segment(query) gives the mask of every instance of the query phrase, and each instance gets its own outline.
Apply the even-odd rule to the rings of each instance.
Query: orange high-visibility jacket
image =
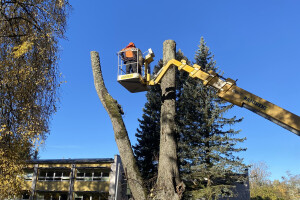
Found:
[[[123,49],[120,51],[125,51],[125,57],[128,59],[135,59],[133,58],[137,55],[132,51],[129,49],[136,48],[134,44],[135,43],[130,42],[128,46],[127,46]]]
[[[125,51],[124,54],[125,52],[125,57],[129,58],[133,58],[134,56],[134,55],[133,51],[129,50],[135,47],[128,47],[130,48],[125,48],[120,51]]]

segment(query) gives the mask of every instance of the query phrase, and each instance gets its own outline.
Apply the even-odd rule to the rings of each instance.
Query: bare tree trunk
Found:
[[[92,67],[95,87],[99,97],[104,107],[108,113],[112,123],[116,141],[119,151],[122,162],[133,197],[137,200],[147,200],[147,195],[146,190],[144,186],[143,180],[137,166],[135,158],[132,150],[131,145],[126,128],[123,121],[122,116],[123,112],[120,105],[110,95],[105,87],[102,75],[99,55],[98,52],[92,51],[91,56]]]
[[[175,67],[173,66],[168,70],[164,76],[161,81],[162,98],[161,115],[160,143],[160,150],[158,172],[158,176],[156,188],[156,199],[170,200],[174,200],[181,199],[182,190],[184,189],[184,186],[180,179],[179,175],[179,171],[177,161],[177,144],[175,134],[176,134],[175,123],[175,113],[176,115],[175,106]],[[163,45],[163,63],[165,66],[170,59],[175,59],[176,47],[176,43],[172,40],[166,40]]]

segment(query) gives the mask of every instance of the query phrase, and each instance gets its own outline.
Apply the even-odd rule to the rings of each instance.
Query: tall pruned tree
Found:
[[[159,85],[155,85],[150,87],[146,95],[147,101],[143,109],[143,113],[142,118],[138,120],[140,124],[135,135],[137,138],[137,144],[133,145],[134,152],[138,162],[139,168],[146,183],[149,188],[152,188],[155,183],[157,176],[157,168],[159,155],[160,131],[160,124],[161,94],[161,90]],[[176,99],[181,94],[180,92],[183,84],[183,80],[187,78],[187,74],[182,73],[177,70],[176,73]],[[163,66],[162,60],[159,60],[158,64],[154,66],[152,78]],[[179,49],[176,53],[176,59],[178,60],[187,59]]]
[[[236,131],[230,127],[242,120],[235,117],[225,118],[225,113],[234,106],[227,103],[217,97],[215,89],[203,85],[201,81],[188,78],[184,82],[181,94],[178,99],[178,116],[179,146],[179,154],[181,165],[181,170],[183,178],[187,186],[185,196],[189,198],[198,198],[203,197],[207,199],[213,199],[224,196],[232,195],[232,190],[235,182],[244,179],[240,174],[244,174],[247,166],[243,164],[243,160],[235,154],[246,149],[235,146],[239,143],[243,142],[246,138],[238,138],[237,135],[240,131]],[[195,64],[199,65],[206,71],[217,71],[216,63],[212,55],[203,38],[201,38],[200,44],[195,56]]]
[[[184,181],[187,186],[185,194],[185,198],[196,198],[196,196],[206,196],[210,195],[215,196],[221,194],[227,195],[231,193],[232,182],[243,178],[240,176],[235,176],[240,173],[244,173],[245,167],[240,158],[234,154],[246,149],[240,148],[235,148],[235,143],[243,142],[245,138],[235,138],[239,131],[234,131],[231,126],[241,121],[241,119],[222,117],[232,106],[217,98],[214,89],[206,87],[199,81],[189,78],[187,73],[177,71],[176,76],[176,120],[178,143],[178,154],[180,165],[180,172]],[[157,157],[159,150],[159,139],[160,97],[158,92],[155,88],[151,88],[146,95],[148,102],[145,104],[144,113],[140,121],[140,127],[136,135],[138,139],[138,143],[134,146],[135,154],[141,166],[141,172],[147,180],[154,178],[157,171]],[[195,63],[208,70],[217,71],[216,64],[202,37],[195,58]],[[188,63],[190,63],[180,50],[176,54],[176,60],[186,59]],[[157,68],[163,67],[160,61]],[[208,176],[211,180],[208,184]],[[209,171],[204,172],[204,168]]]
[[[1,115],[0,120],[0,199],[12,197],[20,191],[21,178],[19,176],[24,166],[25,161],[31,157],[39,144],[45,139],[49,129],[49,121],[52,115],[56,110],[56,104],[58,100],[57,90],[60,84],[59,77],[59,72],[57,64],[58,56],[58,42],[59,38],[64,38],[67,17],[70,7],[68,0],[1,0],[0,5],[0,83],[0,111]]]

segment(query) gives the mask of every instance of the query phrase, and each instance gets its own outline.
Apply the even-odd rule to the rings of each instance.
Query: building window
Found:
[[[83,192],[85,193],[80,192],[76,192],[75,194],[75,198],[73,199],[78,200],[108,200],[108,198],[109,194],[104,192],[102,193],[97,193]]]
[[[37,198],[35,199],[40,200],[67,200],[68,198],[68,193],[64,192],[63,194],[63,192],[59,193],[55,192],[50,193],[48,192],[40,192],[38,193],[37,194]]]
[[[109,181],[109,172],[107,172],[97,169],[90,170],[86,169],[77,169],[77,171],[76,180],[83,181]]]
[[[55,172],[53,171],[50,171],[46,172],[45,180],[49,181],[53,181],[55,176]]]
[[[34,172],[33,173],[33,169],[31,170],[24,170],[24,175],[23,176],[26,181],[32,181]]]
[[[66,181],[70,180],[70,171],[64,170],[58,170],[54,171],[50,170],[40,170],[38,180],[41,181]]]
[[[30,195],[29,191],[24,191],[26,192],[23,192],[22,196],[22,200],[29,200],[30,199]]]

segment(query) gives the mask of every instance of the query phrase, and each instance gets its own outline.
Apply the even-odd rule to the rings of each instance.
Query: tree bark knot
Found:
[[[185,184],[182,182],[180,182],[176,187],[176,193],[178,194],[179,198],[180,199],[181,199],[183,194],[185,190]]]

